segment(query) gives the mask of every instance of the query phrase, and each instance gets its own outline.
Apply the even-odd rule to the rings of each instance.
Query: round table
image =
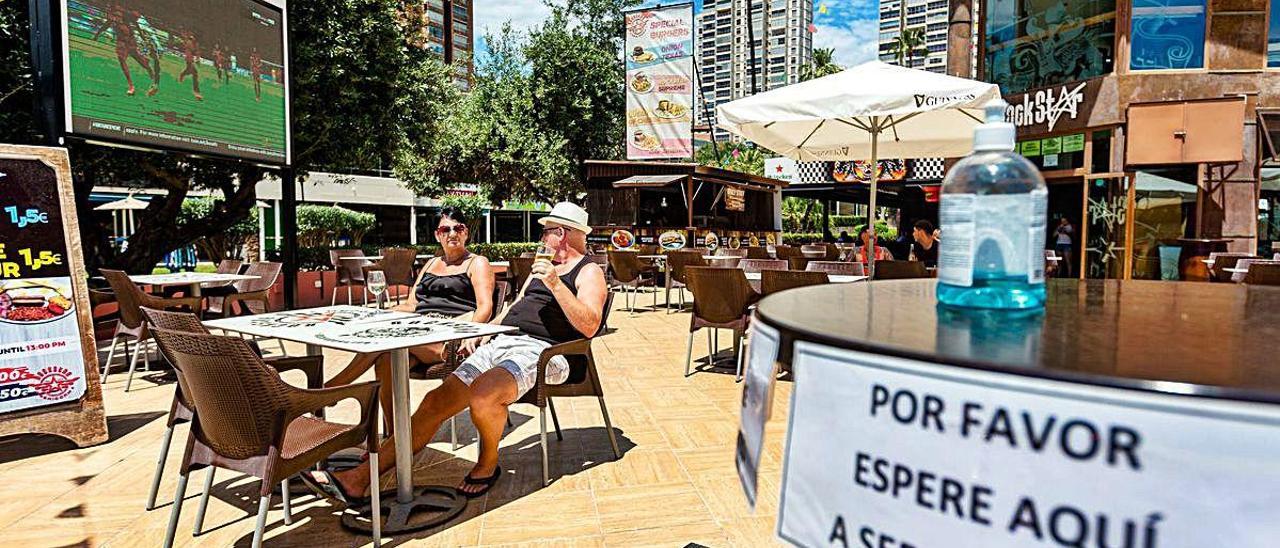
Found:
[[[917,546],[953,545],[958,537],[973,545],[1034,545],[1031,511],[1040,525],[1059,518],[1062,535],[1077,524],[1089,528],[1089,546],[1107,520],[1111,539],[1120,539],[1120,522],[1135,524],[1135,531],[1186,545],[1266,546],[1277,530],[1273,512],[1280,499],[1280,365],[1273,342],[1280,338],[1280,288],[1156,281],[1049,280],[1046,309],[1021,314],[938,307],[933,279],[805,287],[762,299],[754,322],[738,452],[739,468],[754,486],[762,427],[767,403],[774,362],[794,373],[779,521],[779,535],[797,545],[828,544],[832,535],[888,537]],[[956,517],[938,497],[944,490],[965,500],[962,519]]]

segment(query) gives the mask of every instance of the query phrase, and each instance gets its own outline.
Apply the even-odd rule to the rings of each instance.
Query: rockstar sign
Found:
[[[1065,130],[1079,129],[1087,126],[1094,105],[1101,79],[1095,79],[1044,88],[1004,97],[1009,105],[1006,110],[1006,120],[1016,126],[1019,135],[1033,135]]]

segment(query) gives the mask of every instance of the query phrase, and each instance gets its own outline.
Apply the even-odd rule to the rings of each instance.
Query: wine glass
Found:
[[[366,288],[375,295],[375,303],[377,308],[381,309],[381,301],[382,295],[386,292],[387,288],[385,273],[380,270],[369,271],[366,281]]]

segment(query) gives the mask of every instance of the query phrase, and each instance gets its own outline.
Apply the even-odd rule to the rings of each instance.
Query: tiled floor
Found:
[[[727,370],[683,376],[689,314],[642,310],[634,315],[618,309],[609,320],[614,332],[594,342],[610,415],[625,455],[614,461],[595,399],[558,400],[557,406],[565,440],[550,439],[552,486],[541,487],[537,408],[512,406],[512,427],[502,442],[501,464],[508,472],[489,494],[473,501],[459,518],[441,528],[383,541],[391,545],[438,546],[687,546],[773,546],[789,383],[779,383],[762,463],[760,506],[753,512],[747,507],[733,463],[740,387]],[[124,375],[117,370],[107,381],[105,395],[112,439],[109,443],[80,450],[57,438],[29,436],[0,439],[0,537],[6,546],[158,546],[163,539],[187,428],[179,425],[159,499],[166,504],[149,513],[143,510],[174,385],[138,379],[130,393],[123,393]],[[258,482],[224,470],[216,478],[203,536],[190,535],[204,471],[191,479],[177,537],[178,545],[247,546],[251,537]],[[340,528],[335,508],[308,495],[293,498],[294,524],[284,526],[278,497],[268,519],[267,546],[357,546],[370,544],[369,538]],[[476,446],[469,420],[459,420],[459,432],[466,445],[451,453],[445,428],[417,458],[415,481],[419,484],[455,484],[474,462]],[[330,376],[350,359],[346,353],[325,353]],[[411,384],[414,401],[437,383],[417,380]],[[702,331],[694,342],[695,359],[704,358],[708,347]],[[354,405],[330,413],[331,420],[353,417]],[[720,340],[727,365],[731,338],[724,332]]]

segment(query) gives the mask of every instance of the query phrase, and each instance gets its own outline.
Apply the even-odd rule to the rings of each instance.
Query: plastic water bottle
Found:
[[[1005,103],[998,99],[985,107],[985,123],[975,129],[973,153],[957,163],[946,176],[942,189],[940,211],[941,240],[937,297],[940,303],[951,306],[988,309],[1026,309],[1043,307],[1045,299],[1044,278],[1044,243],[1046,232],[1047,187],[1036,166],[1015,152],[1016,132],[1013,125],[1005,121]]]

